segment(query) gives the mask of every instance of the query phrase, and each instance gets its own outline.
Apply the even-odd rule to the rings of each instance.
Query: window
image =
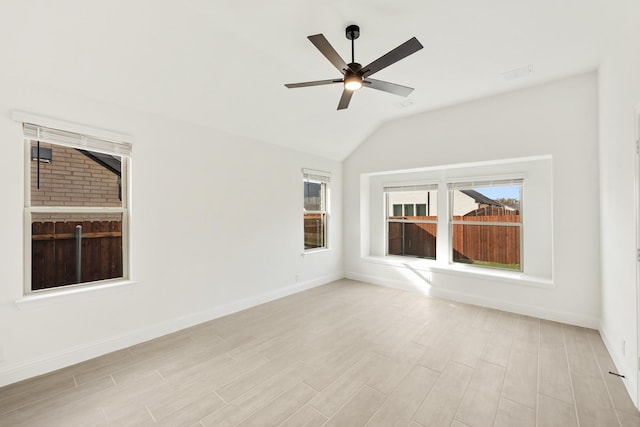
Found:
[[[394,186],[384,187],[387,209],[386,221],[387,225],[387,255],[411,256],[432,259],[436,259],[437,199],[437,185],[418,185],[416,186]],[[400,211],[399,206],[404,206],[404,216],[398,215]],[[417,207],[417,215],[414,215],[414,206]]]
[[[402,205],[400,204],[394,204],[393,207],[393,216],[402,216]]]
[[[25,217],[29,226],[25,238],[28,255],[26,293],[36,292],[55,288],[128,278],[128,193],[127,189],[128,165],[131,147],[128,143],[111,141],[71,132],[24,123],[23,127],[26,149],[27,174],[26,178]]]
[[[414,216],[414,205],[412,204],[404,204],[404,215],[407,216]]]
[[[360,254],[363,260],[388,265],[393,268],[440,272],[462,277],[493,276],[515,283],[548,284],[553,278],[553,158],[545,155],[514,159],[504,159],[471,163],[432,166],[421,168],[365,173],[360,175]],[[416,250],[416,246],[425,247],[416,236],[409,234],[418,223],[414,220],[426,217],[433,222],[433,232],[422,232],[423,241],[430,239],[428,249]],[[435,189],[417,199],[393,196],[395,192],[427,191],[428,187]],[[404,204],[414,204],[414,217],[404,216]],[[482,213],[476,199],[487,207]],[[477,193],[475,199],[467,194],[473,191]],[[453,198],[456,191],[465,197]],[[401,213],[394,206],[401,206]]]
[[[452,262],[464,263],[511,270],[522,271],[522,221],[521,217],[522,179],[510,180],[458,183],[448,184],[451,210],[450,231]]]
[[[303,171],[304,216],[303,220],[304,224],[304,249],[307,250],[319,249],[328,247],[327,243],[328,189],[328,185],[330,178],[328,172],[313,171],[305,169]]]

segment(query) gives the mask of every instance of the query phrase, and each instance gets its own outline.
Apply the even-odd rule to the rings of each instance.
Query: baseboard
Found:
[[[249,308],[294,294],[344,278],[343,273],[336,273],[277,289],[254,296],[218,306],[209,310],[198,312],[150,326],[131,331],[121,335],[70,348],[63,351],[51,354],[24,362],[6,366],[0,367],[0,387],[50,372],[149,340],[234,313]]]
[[[609,334],[604,326],[601,322],[599,326],[599,331],[603,341],[619,373],[625,374],[625,378],[623,378],[623,383],[634,404],[638,407],[637,382],[637,377],[635,369],[628,370],[624,362],[624,358],[618,350],[618,346],[614,345]]]
[[[575,313],[551,310],[536,306],[515,303],[468,294],[430,286],[426,285],[419,292],[431,296],[510,312],[573,325],[594,329],[598,329],[600,325],[600,321],[598,318]],[[410,282],[406,281],[383,278],[376,276],[371,276],[359,273],[347,272],[345,276],[347,278],[384,286],[406,290],[413,290]]]
[[[373,276],[359,273],[351,272],[345,273],[345,278],[362,282],[383,286],[397,289],[406,290],[413,290],[410,284],[408,281],[396,280],[386,278],[378,276]],[[421,293],[426,295],[430,295],[430,288],[425,291],[418,291]]]
[[[570,312],[551,310],[542,307],[515,303],[487,298],[445,290],[437,288],[432,288],[431,295],[438,297],[490,308],[538,318],[546,320],[574,325],[592,329],[597,329],[599,324],[599,319],[595,317]]]

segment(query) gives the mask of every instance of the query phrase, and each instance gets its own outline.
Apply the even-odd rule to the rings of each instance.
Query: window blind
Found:
[[[523,185],[523,178],[516,178],[514,179],[487,180],[452,183],[447,184],[449,190],[454,190],[469,189],[491,187],[504,186]]]
[[[387,186],[383,187],[383,192],[397,192],[420,191],[430,191],[437,190],[438,187],[437,184],[426,184],[422,185],[411,185],[391,186]]]
[[[304,179],[307,180],[323,182],[328,183],[330,182],[330,172],[308,169],[302,169]]]
[[[129,157],[131,156],[131,144],[126,142],[112,141],[78,133],[60,130],[37,125],[29,123],[23,123],[23,130],[25,139],[57,144],[85,150],[103,153]]]

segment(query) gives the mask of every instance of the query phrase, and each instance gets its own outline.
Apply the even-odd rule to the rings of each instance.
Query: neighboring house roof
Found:
[[[492,206],[505,207],[503,204],[487,197],[480,193],[474,190],[460,190],[461,192],[474,199],[475,203],[484,204]]]
[[[100,153],[96,152],[79,149],[76,150],[90,158],[115,174],[120,177],[121,175],[121,161],[118,157],[107,154]]]

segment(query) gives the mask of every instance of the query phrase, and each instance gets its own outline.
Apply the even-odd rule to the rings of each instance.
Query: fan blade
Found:
[[[354,92],[355,91],[344,89],[340,100],[338,105],[337,110],[340,110],[348,108],[352,96]]]
[[[331,80],[325,80],[315,81],[296,83],[286,84],[284,85],[288,88],[293,88],[308,87],[312,86],[325,85],[337,83],[341,83],[344,81],[340,79],[333,79]]]
[[[321,34],[313,35],[307,37],[325,57],[343,74],[348,67],[344,60],[340,56],[330,44],[326,38]]]
[[[414,37],[413,38],[402,44],[376,60],[364,67],[363,66],[361,76],[365,78],[414,53],[423,48],[420,42]]]
[[[392,83],[374,79],[370,79],[364,80],[364,87],[370,88],[390,93],[401,96],[406,97],[415,89],[413,88],[404,86]]]

